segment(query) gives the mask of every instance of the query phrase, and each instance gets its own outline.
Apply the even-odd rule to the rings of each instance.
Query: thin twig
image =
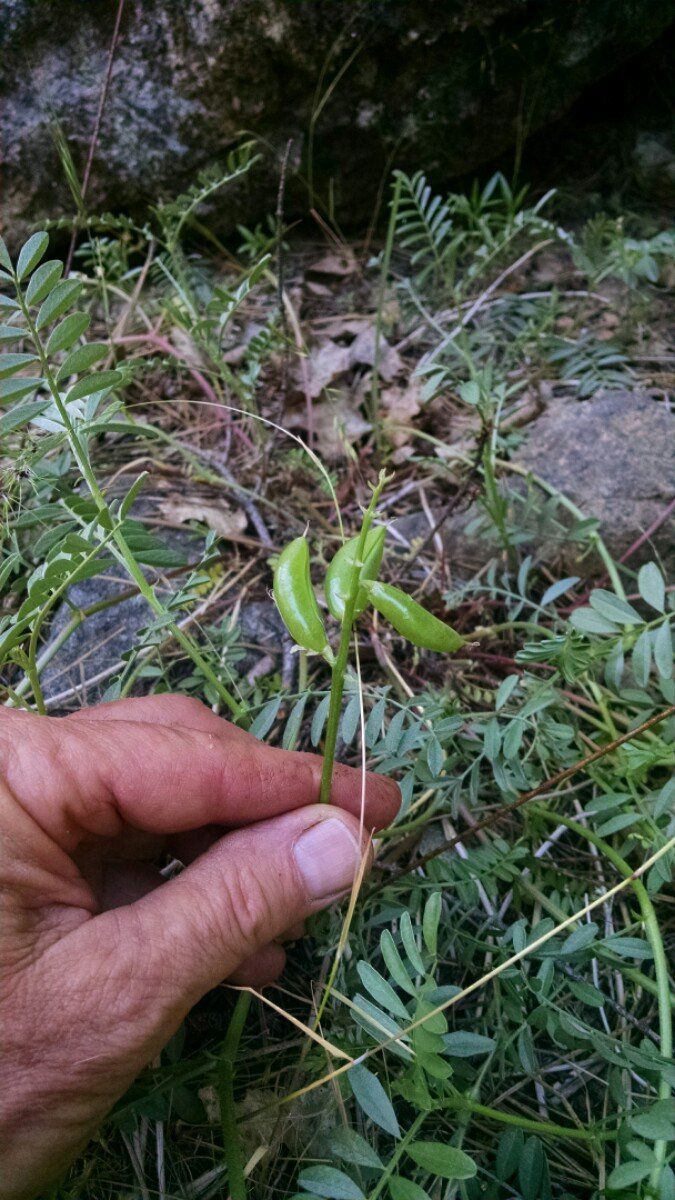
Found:
[[[118,39],[125,0],[118,0],[118,4],[113,33],[108,53],[107,67],[99,98],[99,102],[95,122],[90,141],[81,189],[81,195],[84,200],[88,186],[92,168],[94,156],[99,137],[102,120],[111,80],[114,57]],[[71,268],[78,234],[78,227],[76,223],[73,228],[63,275],[68,276]]]

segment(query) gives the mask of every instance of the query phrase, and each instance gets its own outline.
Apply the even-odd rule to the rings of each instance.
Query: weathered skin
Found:
[[[180,0],[127,0],[89,196],[92,209],[140,210],[148,200],[174,195],[203,167],[217,160],[245,128],[270,142],[265,162],[239,192],[219,199],[221,226],[256,220],[274,207],[280,156],[289,138],[293,139],[291,164],[308,170],[312,151],[315,189],[325,201],[331,179],[339,219],[358,223],[370,218],[377,190],[392,153],[400,166],[423,169],[444,179],[473,169],[564,112],[586,87],[657,37],[675,15],[675,0],[535,0]],[[15,242],[30,221],[74,209],[62,177],[49,130],[51,115],[62,123],[81,171],[95,117],[118,0],[5,0],[0,9],[0,113],[3,166],[0,205],[5,233]],[[297,181],[288,188],[287,211],[307,210],[307,196]],[[345,66],[316,122],[311,152],[309,131],[312,113]]]

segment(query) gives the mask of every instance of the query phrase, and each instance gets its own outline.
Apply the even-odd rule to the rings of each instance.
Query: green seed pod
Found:
[[[281,616],[291,636],[297,644],[305,649],[321,654],[326,651],[328,643],[323,623],[311,582],[309,549],[306,537],[299,537],[288,544],[280,554],[274,574],[273,594]]]
[[[334,556],[328,568],[325,581],[325,591],[327,604],[330,612],[338,621],[342,621],[350,589],[351,575],[360,538],[357,536],[344,543]],[[359,580],[376,580],[382,560],[386,530],[384,525],[370,530],[366,536],[363,565],[359,574]],[[369,602],[367,593],[361,586],[358,592],[354,616],[359,617]]]
[[[371,602],[378,612],[388,620],[398,632],[414,645],[439,652],[452,653],[465,644],[465,639],[449,626],[430,613],[400,589],[382,582],[365,583],[364,586],[368,593]]]

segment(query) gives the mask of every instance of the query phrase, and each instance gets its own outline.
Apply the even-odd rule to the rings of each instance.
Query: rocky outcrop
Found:
[[[308,210],[307,182],[313,182],[315,204],[333,204],[342,222],[360,223],[370,217],[382,176],[391,161],[445,178],[470,171],[565,112],[584,88],[656,38],[675,16],[675,0],[458,0],[126,0],[88,197],[91,209],[139,210],[159,197],[169,197],[191,182],[199,169],[217,161],[245,129],[260,136],[264,159],[241,193],[220,199],[219,224],[250,223],[274,207],[281,153],[292,138],[287,212]],[[1,214],[5,234],[15,241],[28,223],[74,210],[49,130],[54,119],[61,123],[81,172],[94,125],[118,0],[5,0],[0,10],[0,54],[4,69],[0,90]]]

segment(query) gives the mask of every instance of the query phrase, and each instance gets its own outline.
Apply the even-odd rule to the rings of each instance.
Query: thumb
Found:
[[[336,807],[314,805],[247,827],[223,837],[179,875],[128,907],[99,915],[85,927],[105,955],[107,970],[112,966],[109,941],[102,927],[107,921],[114,925],[117,943],[124,946],[120,964],[133,991],[137,985],[147,1004],[147,995],[159,995],[184,1012],[204,993],[234,972],[238,966],[287,930],[350,889],[365,854],[369,852],[369,838],[361,834],[357,819]]]

